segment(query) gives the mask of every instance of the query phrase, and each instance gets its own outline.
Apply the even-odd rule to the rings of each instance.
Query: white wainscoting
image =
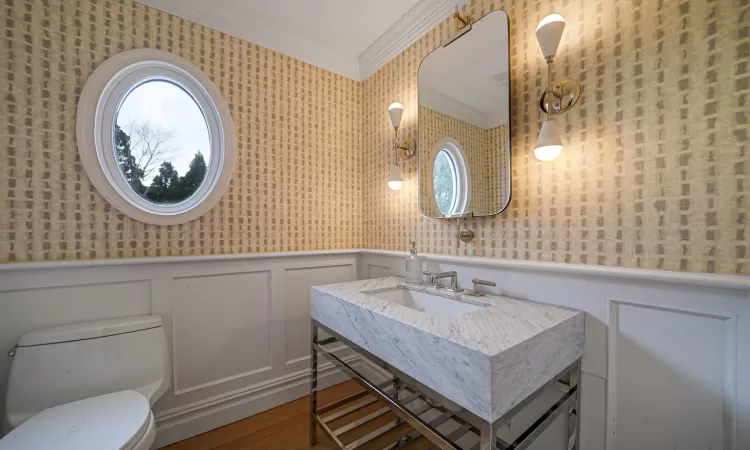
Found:
[[[149,313],[162,315],[172,356],[172,387],[156,405],[158,447],[181,440],[306,395],[309,388],[309,286],[327,283],[402,274],[406,253],[371,250],[330,251],[17,264],[0,265],[0,351],[9,350],[23,333],[49,325]],[[433,271],[458,270],[460,285],[469,287],[474,276],[499,283],[491,292],[576,308],[587,312],[582,391],[582,450],[666,449],[750,449],[750,370],[750,278],[436,255],[425,255],[425,268]],[[565,423],[558,422],[534,449],[564,448]],[[321,372],[323,386],[342,381],[345,377],[329,364],[323,364]],[[0,357],[0,406],[2,410],[10,358]],[[340,355],[374,376],[377,371],[353,354],[343,351]],[[513,422],[507,432],[513,435]]]
[[[155,406],[158,427],[157,445],[162,446],[237,420],[306,395],[309,389],[309,359],[310,337],[309,290],[311,285],[356,280],[358,253],[351,251],[134,260],[11,264],[0,266],[0,352],[10,350],[24,332],[52,325],[140,314],[161,314],[172,354],[172,387]],[[4,405],[4,394],[11,358],[1,356],[0,361],[0,411]],[[346,378],[329,364],[323,364],[321,374],[324,387]],[[341,353],[355,365],[361,364],[356,355]]]
[[[614,268],[431,255],[425,255],[425,269],[432,271],[457,270],[461,287],[470,287],[473,277],[498,282],[489,292],[580,309],[587,312],[582,388],[582,450],[618,450],[713,449],[744,450],[750,448],[750,277],[744,277]],[[365,251],[360,258],[360,278],[403,274],[405,252]],[[548,434],[558,433],[558,437],[543,439],[547,442],[560,442],[564,428],[555,426]]]

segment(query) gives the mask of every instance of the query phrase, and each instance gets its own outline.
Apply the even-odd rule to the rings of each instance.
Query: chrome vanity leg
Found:
[[[576,394],[576,402],[574,407],[570,407],[568,413],[568,450],[579,450],[580,446],[579,442],[580,432],[580,417],[581,395],[581,361],[579,360],[571,374],[571,381],[570,386],[577,386]]]
[[[482,422],[480,429],[480,443],[479,450],[497,450],[497,431],[496,427],[492,424],[486,422]]]
[[[310,401],[310,432],[309,439],[310,445],[315,445],[317,441],[317,431],[315,417],[317,410],[317,393],[318,371],[318,353],[315,347],[318,341],[318,327],[314,321],[312,321],[311,326],[311,378]]]

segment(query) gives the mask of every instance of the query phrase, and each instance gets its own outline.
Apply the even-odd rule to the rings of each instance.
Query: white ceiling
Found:
[[[360,66],[360,58],[370,47],[376,55],[366,59],[382,64],[384,58],[390,59],[423,33],[447,17],[457,4],[464,4],[467,0],[214,0],[137,0],[145,4],[282,53],[357,80],[369,75],[373,68],[368,66],[363,71]]]

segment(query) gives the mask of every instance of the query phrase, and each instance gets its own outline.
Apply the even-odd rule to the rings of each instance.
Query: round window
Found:
[[[457,189],[456,185],[458,178],[457,168],[453,160],[447,151],[441,150],[438,154],[435,160],[433,172],[433,190],[436,204],[441,214],[448,215],[452,213],[455,208]]]
[[[113,132],[115,159],[121,174],[129,185],[141,198],[158,205],[168,205],[179,204],[192,196],[204,182],[210,162],[210,144],[208,127],[199,106],[188,92],[169,80],[151,80],[136,86],[126,96],[116,115],[116,122]]]
[[[432,193],[435,205],[442,216],[446,217],[453,216],[460,216],[470,212],[471,185],[469,169],[466,158],[458,142],[451,138],[444,138],[433,148],[432,171]]]
[[[169,53],[155,50],[133,50],[116,55],[103,63],[91,76],[84,87],[78,109],[77,139],[83,165],[91,181],[108,202],[124,214],[146,223],[166,225],[183,223],[197,218],[215,205],[228,185],[234,162],[234,141],[233,128],[227,104],[205,74],[187,61]]]

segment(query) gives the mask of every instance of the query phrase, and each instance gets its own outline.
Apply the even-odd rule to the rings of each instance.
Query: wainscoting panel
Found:
[[[327,265],[289,268],[284,271],[282,296],[284,305],[286,354],[287,359],[285,363],[289,370],[296,371],[309,367],[311,338],[310,329],[310,290],[311,286],[343,282],[356,279],[356,264]]]
[[[368,264],[367,269],[368,276],[365,278],[377,278],[390,276],[394,275],[394,268],[389,267],[375,264]]]
[[[609,307],[609,341],[608,448],[616,450],[634,449],[705,448],[736,449],[735,437],[737,433],[737,318],[611,300]]]
[[[360,279],[367,279],[391,276],[403,276],[405,273],[405,264],[406,252],[402,259],[393,254],[397,252],[387,252],[375,251],[365,253],[366,257],[362,258],[359,265],[360,270],[358,275]]]
[[[271,304],[270,271],[184,277],[174,279],[172,310],[172,344],[174,392],[178,395],[243,377],[260,374],[271,369],[270,324]]]

